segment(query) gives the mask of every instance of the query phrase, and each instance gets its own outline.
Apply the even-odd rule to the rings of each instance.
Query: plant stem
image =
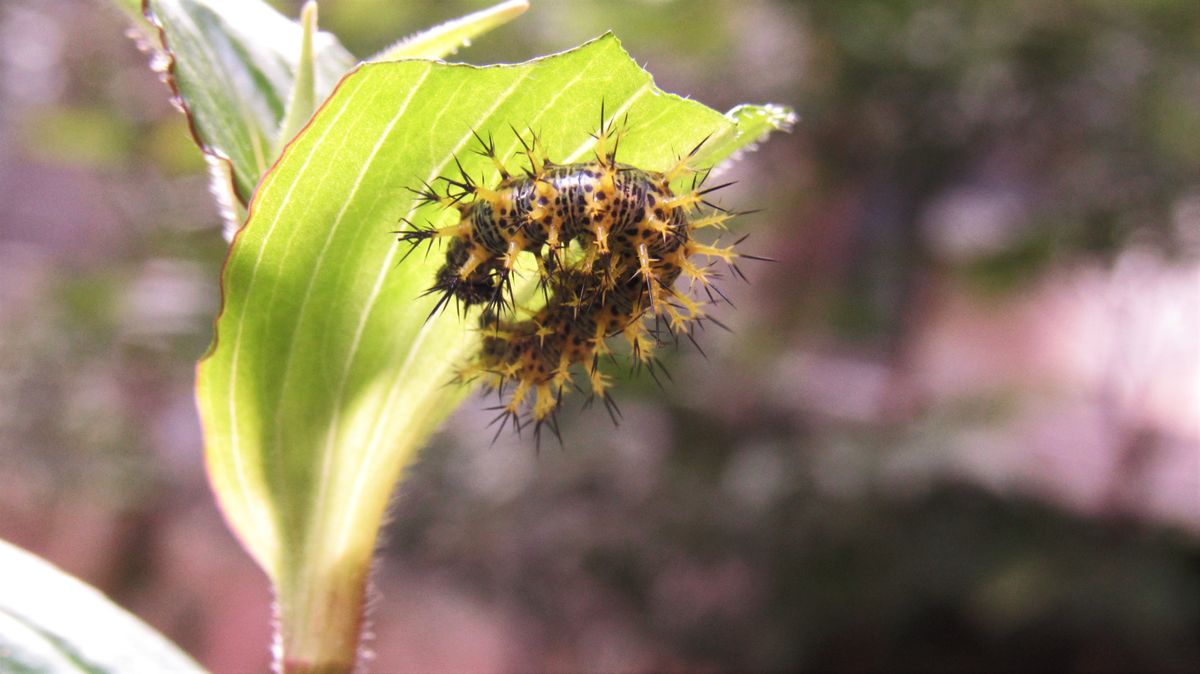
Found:
[[[285,674],[348,674],[353,671],[358,657],[364,617],[367,564],[345,564],[339,568],[321,573],[309,566],[278,585],[279,598],[277,606],[279,652],[276,670]]]

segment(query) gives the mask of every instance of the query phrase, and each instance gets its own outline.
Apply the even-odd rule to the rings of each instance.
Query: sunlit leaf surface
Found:
[[[152,629],[110,601],[99,592],[30,553],[0,540],[0,673],[113,674],[136,672],[170,672],[174,674],[198,674],[204,671],[185,654]]]
[[[738,116],[748,128],[698,103],[662,93],[610,35],[575,50],[516,66],[473,67],[420,60],[364,64],[347,77],[263,181],[224,270],[224,307],[216,327],[216,344],[199,369],[198,396],[205,430],[211,478],[228,519],[250,551],[276,581],[282,610],[303,612],[321,583],[362,582],[388,495],[402,469],[467,391],[448,384],[454,368],[476,344],[475,332],[451,310],[426,323],[434,298],[421,298],[439,264],[437,254],[400,261],[405,250],[391,235],[403,216],[419,221],[450,217],[435,206],[418,209],[409,190],[450,171],[456,154],[470,174],[496,177],[496,169],[474,152],[473,130],[494,134],[500,151],[510,157],[519,145],[508,125],[537,129],[552,160],[570,162],[589,157],[603,102],[609,118],[629,117],[629,133],[621,142],[619,160],[650,169],[664,169],[707,136],[703,161],[713,164],[787,121],[790,113],[777,108],[740,107]]]

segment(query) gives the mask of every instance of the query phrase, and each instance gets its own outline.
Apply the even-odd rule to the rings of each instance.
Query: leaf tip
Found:
[[[730,112],[730,116],[738,123],[745,121],[754,121],[760,123],[774,131],[791,132],[800,118],[792,107],[773,103],[767,103],[759,105],[744,105],[736,108]]]
[[[302,25],[307,29],[315,31],[317,22],[318,8],[318,4],[316,0],[307,0],[301,9],[300,20]]]

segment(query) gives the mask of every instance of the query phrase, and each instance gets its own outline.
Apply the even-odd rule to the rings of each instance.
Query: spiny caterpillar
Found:
[[[528,166],[514,176],[497,154],[494,140],[475,133],[479,154],[490,159],[501,179],[493,188],[471,178],[457,160],[459,178],[439,177],[445,188],[440,192],[428,183],[415,192],[421,204],[439,204],[459,213],[457,225],[416,227],[405,218],[406,228],[395,233],[412,248],[437,239],[449,239],[444,262],[427,294],[440,294],[430,318],[455,299],[461,311],[480,304],[481,350],[459,370],[460,381],[481,377],[501,398],[498,435],[509,419],[518,430],[531,417],[537,434],[545,423],[559,436],[556,413],[567,385],[582,391],[572,378],[572,366],[582,364],[590,389],[589,403],[599,397],[615,421],[620,414],[609,392],[610,380],[598,367],[602,356],[612,357],[609,338],[620,336],[630,345],[635,370],[644,366],[658,382],[656,368],[668,375],[653,353],[666,337],[687,336],[704,320],[725,327],[706,313],[700,301],[674,287],[680,276],[704,290],[710,303],[725,297],[711,282],[721,275],[711,267],[719,260],[744,279],[734,260],[740,257],[762,260],[694,239],[695,232],[707,228],[721,229],[737,214],[708,202],[704,196],[729,184],[703,188],[707,173],[691,165],[707,138],[663,172],[646,170],[615,161],[627,118],[617,131],[602,109],[599,130],[594,135],[593,161],[560,165],[549,160],[536,133],[530,130],[527,137],[512,128]],[[537,285],[545,304],[535,310],[518,305],[512,288],[520,253],[530,253],[537,262]],[[676,194],[670,184],[691,176],[690,190]]]

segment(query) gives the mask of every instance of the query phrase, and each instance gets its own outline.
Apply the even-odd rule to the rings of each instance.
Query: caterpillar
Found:
[[[606,121],[603,105],[591,161],[561,164],[550,161],[536,132],[514,132],[526,165],[515,174],[497,154],[494,139],[473,132],[480,146],[476,152],[491,161],[501,179],[492,187],[470,177],[456,157],[459,177],[443,176],[420,189],[410,188],[421,204],[436,204],[458,212],[458,223],[443,227],[418,226],[403,218],[406,228],[394,232],[413,249],[440,239],[449,239],[443,263],[426,295],[439,295],[430,318],[454,301],[461,312],[482,305],[479,321],[482,337],[480,350],[458,371],[461,382],[480,377],[500,396],[497,437],[510,420],[519,432],[525,420],[532,420],[537,435],[545,424],[560,438],[556,413],[566,390],[579,387],[571,371],[583,369],[590,392],[589,401],[600,399],[616,423],[620,413],[610,393],[610,379],[599,367],[601,357],[612,357],[610,339],[622,337],[629,346],[635,370],[645,367],[658,382],[656,369],[669,375],[653,353],[667,338],[692,337],[693,328],[706,320],[724,328],[691,293],[674,288],[681,277],[704,291],[710,304],[726,298],[713,282],[722,275],[713,264],[723,260],[737,277],[745,278],[736,262],[739,258],[767,259],[735,252],[736,244],[724,247],[700,242],[693,235],[706,228],[723,230],[736,213],[712,204],[705,196],[731,184],[704,187],[708,173],[691,165],[707,138],[664,171],[652,171],[617,162],[617,152],[628,122]],[[521,253],[530,253],[537,263],[537,288],[544,303],[537,310],[518,305],[513,288]],[[671,184],[691,176],[691,188],[676,194]]]

